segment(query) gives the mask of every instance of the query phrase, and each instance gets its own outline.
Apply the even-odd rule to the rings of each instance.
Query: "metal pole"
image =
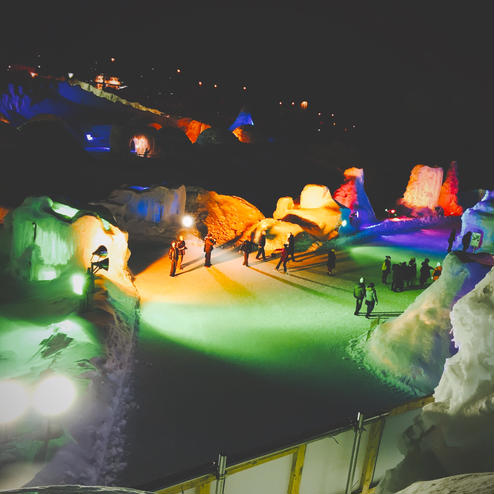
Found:
[[[227,457],[220,453],[218,457],[216,476],[217,480],[215,494],[224,494],[225,481],[226,473],[226,463]]]
[[[357,418],[355,428],[355,432],[354,439],[351,456],[350,464],[345,492],[345,494],[351,494],[351,491],[353,483],[358,456],[358,453],[361,435],[363,428],[363,415],[358,411]]]

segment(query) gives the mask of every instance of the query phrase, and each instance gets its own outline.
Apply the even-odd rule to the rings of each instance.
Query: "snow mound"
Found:
[[[468,231],[472,232],[471,246],[475,247],[477,244],[475,240],[475,236],[481,240],[480,246],[475,248],[475,252],[484,252],[494,254],[494,190],[487,190],[484,195],[481,201],[476,204],[472,208],[466,209],[462,216],[462,224],[461,233],[457,238],[455,245],[456,248],[461,248],[461,242],[462,238]]]
[[[236,196],[223,195],[197,187],[187,187],[187,193],[186,212],[194,216],[197,228],[202,237],[208,231],[214,236],[218,244],[223,244],[241,239],[243,234],[260,221],[264,219],[264,215],[253,205],[244,199]]]
[[[3,494],[152,494],[148,491],[144,491],[120,487],[87,486],[79,485],[57,485],[53,486],[37,486],[26,488],[12,490],[2,491]]]
[[[304,233],[303,228],[296,224],[278,220],[271,218],[265,218],[255,225],[245,234],[245,238],[252,239],[253,242],[258,243],[261,234],[264,230],[266,233],[266,238],[265,253],[269,255],[278,250],[281,250],[286,242],[289,234],[292,233],[296,239],[295,243],[297,248],[301,248],[301,241],[304,246],[307,242],[303,242],[300,235]],[[316,240],[311,236],[307,243],[311,244]]]
[[[417,393],[430,393],[440,380],[446,358],[450,357],[454,349],[452,345],[450,311],[456,301],[475,286],[485,275],[489,268],[475,262],[462,262],[456,254],[452,253],[445,258],[441,277],[420,294],[412,304],[398,317],[378,325],[364,347],[366,365],[376,372],[395,382],[403,383]]]
[[[406,488],[395,494],[444,494],[448,493],[461,494],[491,494],[494,483],[494,474],[490,472],[478,473],[452,476],[430,481],[417,482]]]
[[[444,372],[434,394],[435,401],[425,407],[413,426],[406,430],[403,437],[402,452],[406,455],[403,461],[386,473],[376,492],[382,494],[393,492],[417,480],[426,480],[453,475],[494,470],[494,451],[492,444],[494,433],[494,364],[492,357],[494,349],[494,268],[467,294],[455,304],[451,316],[455,341],[459,344],[459,352],[446,361]]]
[[[291,197],[283,197],[278,200],[276,209],[273,214],[273,218],[291,223],[298,224],[304,231],[321,240],[328,240],[339,235],[337,230],[341,223],[341,210],[337,203],[334,201],[328,188],[322,185],[309,184],[304,187],[301,193],[299,202],[297,205]]]

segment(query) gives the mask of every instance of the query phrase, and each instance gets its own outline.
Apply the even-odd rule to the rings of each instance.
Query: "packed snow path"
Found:
[[[168,245],[132,245],[131,267],[136,274],[136,284],[141,297],[142,316],[137,350],[134,387],[136,410],[130,420],[128,468],[119,485],[147,486],[148,482],[216,460],[219,451],[227,455],[229,462],[287,444],[350,422],[360,410],[367,417],[413,398],[380,381],[348,357],[345,349],[349,340],[368,331],[371,323],[363,316],[354,316],[353,286],[361,276],[376,283],[379,302],[372,316],[392,317],[402,312],[421,291],[417,288],[396,293],[380,282],[380,267],[385,255],[391,255],[392,262],[407,261],[414,255],[418,265],[428,256],[433,266],[445,257],[448,231],[422,230],[415,233],[384,237],[370,245],[353,246],[337,253],[336,275],[327,274],[325,253],[296,253],[296,262],[289,262],[287,275],[274,269],[279,259],[259,261],[251,253],[248,267],[243,266],[240,252],[230,249],[214,248],[211,268],[205,268],[201,241],[186,236],[188,249],[184,261],[184,268],[175,278],[169,277]]]

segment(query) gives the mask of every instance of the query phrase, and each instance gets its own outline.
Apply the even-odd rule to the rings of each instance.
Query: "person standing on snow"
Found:
[[[287,269],[286,265],[288,261],[289,255],[289,245],[285,243],[281,253],[280,260],[275,268],[278,272],[278,270],[281,264],[283,264],[284,273],[286,273]]]
[[[469,231],[463,235],[462,240],[462,251],[465,252],[467,251],[470,245],[472,234],[472,233],[473,232]]]
[[[384,262],[383,260],[382,269],[382,283],[385,284],[387,283],[387,278],[389,275],[391,271],[391,258],[390,256],[386,256]]]
[[[354,315],[358,315],[365,297],[366,288],[365,287],[365,282],[363,277],[361,277],[358,284],[357,283],[354,287],[353,295],[356,300],[356,305],[354,313]]]
[[[258,253],[257,251],[256,259],[258,259],[262,256],[263,261],[267,260],[266,259],[265,251],[266,239],[266,233],[264,230],[261,234],[258,245]]]
[[[252,249],[252,246],[250,241],[246,239],[242,243],[240,247],[240,249],[243,253],[243,265],[247,266],[248,268],[248,261],[249,255]]]
[[[216,244],[216,241],[212,235],[208,232],[208,233],[204,239],[205,264],[203,264],[207,267],[211,267],[211,254],[215,244]]]
[[[416,259],[413,257],[409,260],[407,270],[408,268],[408,286],[411,287],[415,286],[416,283],[417,273]]]
[[[288,257],[291,257],[292,261],[295,262],[294,254],[295,246],[295,239],[294,235],[290,232],[290,233],[287,240],[288,242]]]
[[[374,283],[370,282],[372,283],[369,283],[365,291],[365,303],[367,307],[366,314],[365,318],[370,318],[370,315],[374,308],[377,303],[378,305],[378,300],[376,291],[374,287]]]
[[[329,275],[333,275],[335,270],[336,258],[335,249],[333,248],[328,251],[327,265],[328,273]]]
[[[455,238],[456,238],[456,229],[452,229],[448,238],[448,248],[447,253],[451,252]]]
[[[176,272],[177,262],[179,257],[179,253],[176,242],[174,240],[171,244],[168,254],[168,256],[171,262],[169,276],[174,277]]]
[[[185,250],[187,249],[185,241],[183,236],[181,234],[176,244],[176,246],[178,250],[178,256],[177,269],[179,270],[183,269],[182,265],[184,254],[185,256]]]
[[[424,289],[426,282],[430,277],[430,273],[433,269],[429,264],[429,260],[430,259],[426,258],[425,259],[421,264],[420,273],[420,287]]]

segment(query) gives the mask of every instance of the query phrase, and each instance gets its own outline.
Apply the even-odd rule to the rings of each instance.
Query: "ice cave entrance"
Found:
[[[134,135],[130,142],[130,151],[140,157],[147,157],[150,155],[151,147],[150,143],[147,137],[143,135]]]

